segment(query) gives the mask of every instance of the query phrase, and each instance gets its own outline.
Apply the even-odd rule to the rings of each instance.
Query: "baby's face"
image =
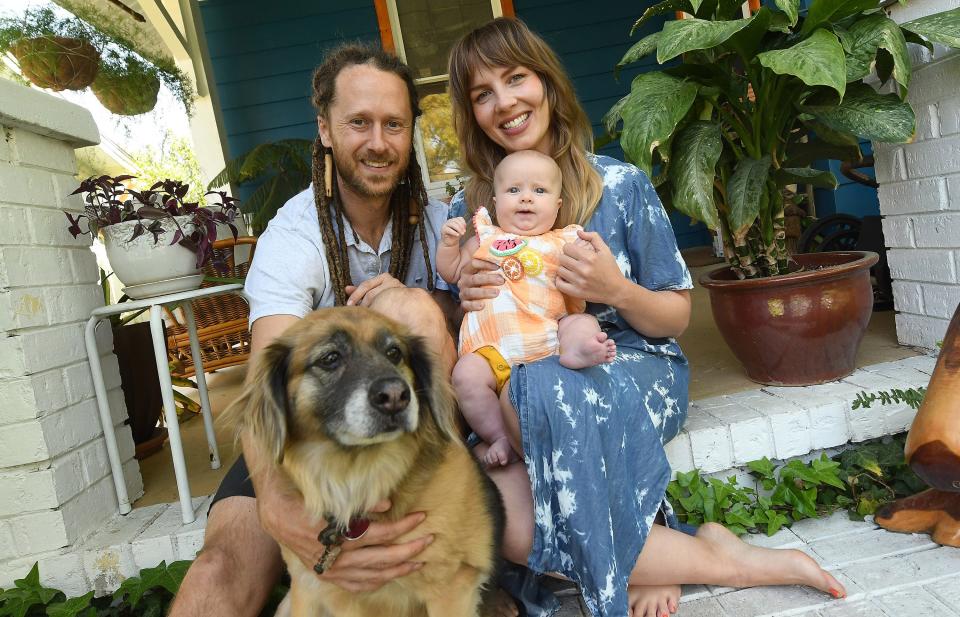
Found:
[[[495,174],[495,208],[497,223],[504,231],[520,235],[531,236],[540,235],[554,228],[561,202],[561,180],[560,171],[552,161],[535,158],[523,158],[503,161],[498,167]]]

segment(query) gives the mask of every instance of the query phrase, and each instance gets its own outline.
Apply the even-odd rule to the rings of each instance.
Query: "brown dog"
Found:
[[[302,493],[309,512],[346,530],[352,517],[367,516],[373,520],[396,520],[415,510],[428,513],[426,520],[398,543],[432,533],[436,540],[416,558],[424,567],[369,593],[352,593],[318,578],[290,549],[280,546],[291,576],[290,606],[294,617],[471,617],[487,614],[502,532],[504,514],[498,493],[454,431],[455,405],[446,376],[438,371],[435,360],[420,338],[410,335],[404,327],[363,307],[319,309],[294,325],[255,359],[252,376],[241,398],[225,414],[247,432]],[[373,505],[387,497],[393,504],[384,514],[367,513]]]

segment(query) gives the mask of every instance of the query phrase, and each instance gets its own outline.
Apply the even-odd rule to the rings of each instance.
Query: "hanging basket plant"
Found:
[[[37,86],[58,91],[67,90],[80,90],[90,85],[94,80],[98,71],[100,55],[96,48],[88,42],[80,39],[55,36],[45,37],[18,40],[10,49],[18,61],[22,74]]]
[[[58,91],[83,89],[91,84],[97,75],[103,41],[99,33],[84,22],[74,17],[60,17],[49,7],[27,10],[20,18],[0,18],[0,52],[10,52],[17,58],[22,74],[37,86]]]
[[[105,58],[98,74],[90,88],[102,105],[115,114],[132,116],[151,111],[156,106],[160,83],[157,69],[132,55],[128,55],[124,58],[112,57]]]

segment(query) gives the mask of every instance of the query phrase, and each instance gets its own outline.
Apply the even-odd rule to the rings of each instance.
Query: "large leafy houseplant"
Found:
[[[231,183],[256,187],[244,201],[241,210],[250,217],[249,221],[251,230],[254,235],[261,233],[279,209],[292,197],[308,187],[311,181],[311,156],[313,141],[305,139],[287,139],[259,144],[244,154],[230,161],[208,184],[208,190]]]
[[[800,0],[777,0],[744,19],[740,0],[665,0],[648,9],[634,25],[634,31],[658,15],[683,10],[688,18],[667,21],[660,30],[642,38],[627,51],[616,70],[654,54],[664,68],[635,76],[629,93],[608,112],[604,120],[609,133],[618,138],[628,159],[649,174],[665,202],[722,235],[726,257],[738,278],[759,278],[795,270],[785,245],[783,188],[794,183],[834,188],[837,180],[830,172],[810,168],[817,159],[859,160],[859,138],[896,143],[911,141],[915,128],[915,114],[905,98],[912,74],[907,44],[960,46],[960,8],[898,25],[879,10],[877,0],[813,0],[805,15],[800,14]],[[882,91],[862,82],[875,71]]]

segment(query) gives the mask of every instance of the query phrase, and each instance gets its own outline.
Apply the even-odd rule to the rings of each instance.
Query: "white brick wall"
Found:
[[[960,87],[960,54],[938,46],[935,53],[913,49],[914,70],[908,98],[917,115],[917,132],[913,144],[875,144],[876,173],[880,186],[878,194],[893,283],[898,338],[901,343],[932,348],[943,338],[949,320],[960,301]],[[894,5],[889,11],[892,18],[901,23],[937,12],[956,8],[956,0],[915,0],[906,6]]]
[[[83,204],[69,194],[76,185],[74,148],[98,142],[98,132],[88,111],[48,95],[0,79],[0,202],[0,402],[0,540],[0,572],[61,549],[92,533],[115,513],[117,507],[82,332],[92,309],[103,304],[95,257],[89,249],[90,238],[71,238],[62,208],[78,210]],[[119,447],[131,498],[143,493],[129,428],[121,424],[126,418],[110,327],[100,327],[97,338],[118,435]]]

